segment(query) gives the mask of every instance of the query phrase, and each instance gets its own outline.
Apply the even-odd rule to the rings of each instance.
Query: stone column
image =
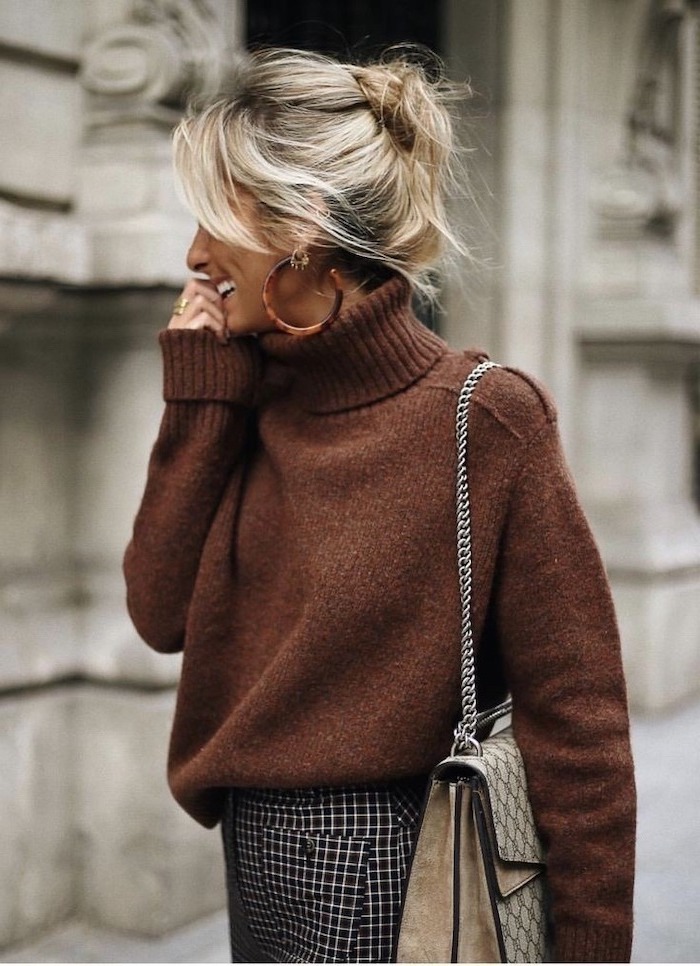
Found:
[[[498,360],[530,370],[549,386],[557,401],[566,449],[610,572],[619,613],[631,700],[640,709],[664,708],[697,692],[700,679],[700,538],[693,472],[693,385],[697,386],[699,349],[698,268],[698,76],[697,4],[680,0],[528,0],[448,0],[445,40],[449,65],[455,79],[470,78],[478,94],[464,135],[474,151],[465,158],[477,204],[459,203],[481,265],[463,268],[464,279],[448,285],[445,333],[453,345],[481,344]]]
[[[81,672],[91,685],[85,690],[77,712],[76,731],[79,750],[77,820],[83,862],[78,901],[82,913],[91,921],[114,928],[156,935],[224,906],[222,866],[219,833],[202,830],[172,802],[164,777],[178,659],[154,654],[137,638],[125,611],[121,560],[144,482],[147,458],[161,413],[161,365],[155,335],[169,317],[171,301],[187,275],[184,259],[194,226],[177,197],[172,174],[170,135],[187,92],[215,92],[235,38],[237,5],[220,0],[153,0],[122,5],[110,2],[89,4],[85,47],[80,78],[88,99],[77,208],[89,239],[91,292],[77,301],[84,382],[75,491],[74,538],[84,604],[81,615]]]
[[[461,266],[461,277],[449,283],[445,334],[453,345],[482,344],[496,360],[524,368],[545,381],[556,398],[566,443],[570,444],[576,371],[574,331],[576,279],[581,237],[579,194],[581,174],[578,149],[583,113],[585,58],[579,42],[587,5],[553,0],[497,0],[453,0],[447,4],[446,53],[453,78],[470,79],[476,95],[464,110],[475,117],[463,126],[463,138],[471,151],[464,159],[474,203],[460,203],[458,209],[474,251],[475,264]]]
[[[611,577],[620,621],[631,702],[642,710],[661,710],[697,694],[700,680],[700,516],[694,494],[694,408],[692,388],[700,371],[700,305],[697,298],[697,245],[696,236],[698,133],[698,32],[694,4],[660,2],[593,5],[589,16],[588,41],[595,84],[591,90],[588,147],[588,239],[580,296],[581,384],[581,418],[578,425],[580,461],[586,499]]]

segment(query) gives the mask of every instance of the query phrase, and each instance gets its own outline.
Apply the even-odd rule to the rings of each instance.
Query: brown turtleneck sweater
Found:
[[[171,789],[181,805],[206,827],[218,822],[226,786],[297,787],[379,781],[426,773],[449,751],[459,703],[460,607],[455,553],[454,418],[457,392],[480,354],[453,352],[412,317],[405,284],[396,278],[347,310],[326,333],[300,340],[277,332],[220,345],[207,331],[170,330],[162,333],[166,408],[125,562],[129,609],[139,633],[156,651],[185,651],[169,760]],[[486,374],[473,397],[470,427],[470,476],[475,579],[474,616],[482,707],[510,687],[515,707],[514,726],[527,764],[535,813],[548,851],[558,961],[623,961],[630,954],[635,798],[625,692],[614,614],[602,567],[562,457],[552,404],[541,388],[522,374],[499,368]]]

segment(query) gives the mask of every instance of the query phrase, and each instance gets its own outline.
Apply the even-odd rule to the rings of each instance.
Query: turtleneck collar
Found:
[[[402,277],[394,277],[373,291],[365,298],[344,309],[328,329],[314,336],[300,338],[277,332],[264,333],[259,338],[260,347],[274,369],[281,365],[292,377],[291,391],[306,409],[318,413],[337,412],[375,402],[401,391],[425,374],[447,350],[446,344],[415,318],[410,305],[410,287]]]

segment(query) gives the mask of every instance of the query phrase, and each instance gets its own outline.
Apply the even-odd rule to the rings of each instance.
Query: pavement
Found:
[[[700,702],[667,714],[651,717],[633,716],[632,735],[636,767],[639,807],[637,875],[635,902],[635,936],[632,960],[638,963],[700,962]],[[228,963],[227,921],[223,912],[161,939],[144,939],[111,933],[78,923],[70,923],[27,946],[5,951],[0,963]]]
[[[700,962],[700,704],[694,704],[663,716],[632,718],[632,734],[638,793],[638,832],[633,961],[643,963]]]

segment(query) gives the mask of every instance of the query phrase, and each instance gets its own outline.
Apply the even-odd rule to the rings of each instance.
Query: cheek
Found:
[[[247,253],[247,259],[241,259],[239,268],[241,281],[248,287],[261,289],[269,272],[280,259],[273,257],[268,254],[254,253]]]

